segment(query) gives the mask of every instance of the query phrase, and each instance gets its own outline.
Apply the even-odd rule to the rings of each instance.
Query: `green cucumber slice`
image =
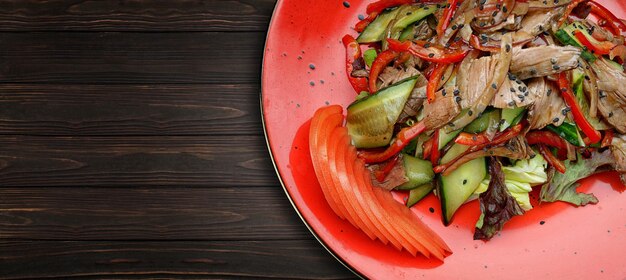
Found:
[[[417,77],[411,77],[379,91],[374,94],[353,102],[347,109],[346,124],[353,143],[358,148],[370,148],[386,146],[391,141],[394,125],[402,111],[407,100],[417,81]]]

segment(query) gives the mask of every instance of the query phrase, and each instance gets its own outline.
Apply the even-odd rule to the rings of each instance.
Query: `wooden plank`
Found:
[[[98,279],[115,277],[132,278],[164,278],[239,279],[243,278],[262,279],[353,279],[357,278],[334,259],[313,238],[305,240],[273,241],[253,242],[249,241],[203,242],[105,242],[15,241],[0,240],[0,269],[3,279],[36,279],[40,278],[75,279]]]
[[[176,83],[222,83],[253,83],[260,81],[260,69],[265,33],[257,32],[233,32],[229,33],[215,32],[163,33],[93,32],[32,32],[22,33],[6,32],[0,34],[0,82],[39,83],[113,84],[128,83],[134,84],[153,83],[163,84]]]
[[[257,84],[236,84],[232,85],[211,84],[189,85],[84,85],[31,84],[0,84],[0,134],[6,135],[17,134],[40,135],[223,135],[262,134],[259,103],[258,99],[260,88]]]
[[[277,178],[270,161],[263,136],[218,136],[140,137],[43,137],[21,136],[0,136],[0,186],[148,186],[170,185],[207,186],[278,186]]]
[[[61,0],[42,1],[34,0],[1,0],[0,5],[0,31],[7,31],[156,31],[266,31],[268,23],[276,0],[229,0],[225,1],[205,0],[188,0],[170,1],[148,0],[107,1],[75,0],[71,1]]]
[[[0,237],[4,239],[69,240],[264,240],[283,240],[308,239],[311,235],[290,204],[281,186],[273,187],[241,188],[191,188],[187,187],[137,188],[94,188],[90,187],[78,188],[0,188]]]

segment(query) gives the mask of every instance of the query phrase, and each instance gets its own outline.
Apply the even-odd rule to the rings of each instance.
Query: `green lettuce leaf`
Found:
[[[576,182],[595,173],[599,167],[612,164],[614,159],[610,151],[607,150],[601,153],[595,151],[590,159],[583,159],[579,154],[577,162],[567,161],[564,162],[566,169],[565,174],[555,173],[550,183],[543,186],[540,195],[541,201],[546,202],[562,201],[570,203],[577,206],[583,206],[590,203],[594,204],[599,201],[593,194],[581,193],[575,191],[579,184]]]
[[[532,209],[529,196],[529,192],[532,191],[532,186],[542,184],[547,181],[547,176],[546,169],[547,163],[540,154],[536,153],[532,159],[517,160],[513,166],[503,166],[502,168],[504,175],[507,189],[521,207],[527,211]],[[490,176],[487,176],[481,183],[474,193],[476,196],[487,190],[490,180]]]

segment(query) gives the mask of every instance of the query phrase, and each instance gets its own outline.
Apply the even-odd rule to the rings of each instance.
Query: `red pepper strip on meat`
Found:
[[[431,156],[432,150],[432,146],[434,141],[434,137],[431,137],[430,139],[423,143],[422,147],[423,149],[423,159],[426,160],[430,158]]]
[[[572,12],[574,8],[580,4],[581,2],[588,1],[586,0],[573,0],[567,5],[566,9],[563,14],[563,15],[559,20],[556,26],[559,27],[564,23]]]
[[[508,128],[504,131],[500,133],[490,142],[485,143],[478,145],[472,146],[467,150],[455,158],[444,164],[435,166],[433,169],[435,173],[440,173],[445,171],[457,161],[466,155],[477,151],[484,148],[497,146],[503,144],[520,134],[525,122],[523,122],[512,127]]]
[[[435,166],[438,164],[440,156],[439,145],[438,146],[439,140],[439,129],[435,131],[433,136],[432,138],[433,140],[432,145],[432,149],[430,157],[432,165]]]
[[[481,145],[490,142],[489,138],[486,135],[482,134],[474,134],[463,132],[462,132],[454,139],[455,143],[463,145],[470,146]]]
[[[607,41],[599,42],[596,44],[592,43],[583,33],[575,29],[574,34],[574,35],[583,46],[587,47],[587,49],[595,53],[596,54],[602,55],[606,55],[610,53],[611,49],[613,49],[616,45],[613,43]]]
[[[588,2],[588,4],[591,8],[591,12],[596,15],[601,19],[604,19],[609,24],[615,25],[620,30],[624,32],[626,32],[626,24],[623,22],[611,12],[607,9],[598,3],[592,0]]]
[[[606,130],[605,133],[604,137],[601,143],[601,148],[604,148],[610,146],[612,143],[612,139],[613,141],[614,134],[613,130]]]
[[[402,151],[402,149],[408,145],[413,139],[426,130],[426,127],[423,120],[416,124],[410,127],[403,128],[397,135],[395,141],[393,141],[387,149],[381,152],[365,151],[359,153],[359,156],[367,163],[377,163],[382,162],[392,157]]]
[[[361,58],[361,51],[358,42],[350,35],[345,35],[342,40],[343,43],[346,49],[346,72],[351,85],[357,93],[364,91],[368,91],[368,83],[367,78],[363,77],[353,77],[351,74],[354,68],[353,64],[356,60]]]
[[[373,93],[377,91],[377,85],[376,85],[378,77],[385,67],[388,65],[399,56],[398,52],[391,50],[386,50],[377,55],[376,59],[374,60],[370,69],[369,86],[370,93]]]
[[[555,133],[551,131],[531,131],[526,134],[526,140],[529,145],[542,144],[564,150],[568,149],[567,148],[567,144],[564,139],[559,136]]]
[[[366,13],[369,14],[376,13],[378,14],[384,10],[388,8],[402,5],[406,4],[410,4],[414,2],[413,0],[379,0],[368,5],[366,9]]]
[[[538,145],[540,154],[542,155],[545,160],[559,172],[563,174],[564,172],[565,174],[566,169],[565,165],[557,158],[552,153],[545,145]]]
[[[571,109],[571,111],[574,117],[574,120],[577,125],[590,140],[592,144],[601,141],[601,136],[599,132],[593,128],[587,120],[581,110],[575,98],[571,88],[570,83],[567,77],[567,72],[561,72],[559,75],[558,83],[560,90],[561,95],[566,103]]]
[[[354,30],[360,33],[363,32],[368,25],[372,22],[374,21],[374,20],[378,15],[378,13],[369,13],[367,17],[362,20],[359,21],[355,26]]]
[[[390,49],[400,52],[404,51],[408,51],[415,56],[427,61],[439,63],[454,63],[463,60],[470,50],[467,49],[463,49],[452,51],[447,51],[443,49],[432,46],[428,43],[423,41],[407,41],[403,42],[393,39],[387,39]]]
[[[438,35],[438,38],[441,38],[443,35],[456,11],[458,7],[458,0],[451,0],[449,5],[448,7],[444,9],[442,17],[439,21],[437,27],[436,26],[436,31]]]
[[[478,36],[472,34],[469,42],[472,47],[481,51],[490,52],[498,52],[500,51],[500,47],[491,46],[487,46],[481,45],[480,40],[478,37]]]
[[[375,171],[374,174],[377,181],[382,183],[386,178],[391,171],[395,166],[400,158],[399,155],[397,155],[391,159],[386,163],[384,167]]]
[[[429,77],[427,85],[427,89],[426,94],[428,103],[430,103],[434,102],[436,96],[436,92],[443,75],[444,74],[446,70],[448,65],[446,64],[437,64],[434,69],[432,73]]]

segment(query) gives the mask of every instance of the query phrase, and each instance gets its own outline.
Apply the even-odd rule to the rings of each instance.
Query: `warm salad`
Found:
[[[318,109],[311,123],[310,146],[315,170],[326,199],[336,214],[361,229],[369,236],[410,252],[443,258],[451,251],[440,238],[407,209],[433,192],[441,203],[443,224],[450,224],[456,211],[468,201],[478,198],[482,214],[476,224],[474,239],[489,240],[512,218],[532,209],[529,194],[534,188],[540,188],[539,202],[565,201],[578,206],[599,202],[593,194],[577,192],[578,180],[600,171],[617,170],[626,184],[626,46],[624,42],[626,22],[593,0],[451,0],[445,1],[379,0],[367,6],[366,15],[355,26],[358,36],[345,35],[347,77],[355,91],[355,101],[344,109],[336,105]],[[394,201],[389,191],[408,191],[409,195],[405,206]]]

